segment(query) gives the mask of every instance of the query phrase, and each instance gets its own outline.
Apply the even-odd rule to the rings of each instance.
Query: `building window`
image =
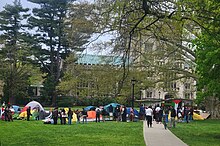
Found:
[[[185,93],[185,99],[190,99],[190,95],[192,94],[188,93]]]
[[[147,91],[147,98],[152,98],[153,93],[151,92],[153,91]]]
[[[176,82],[166,82],[165,84],[165,88],[169,90],[176,90],[177,88]]]
[[[190,89],[190,83],[185,83],[184,86],[186,90]]]
[[[172,82],[170,86],[171,86],[171,89],[176,90],[176,82]]]

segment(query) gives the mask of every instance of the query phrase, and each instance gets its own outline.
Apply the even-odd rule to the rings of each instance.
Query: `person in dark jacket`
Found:
[[[173,127],[175,128],[176,125],[175,120],[177,113],[176,115],[176,110],[171,106],[170,105],[171,117],[170,128]]]
[[[70,107],[67,114],[68,114],[68,124],[71,125],[72,123],[73,112]]]
[[[82,114],[79,110],[78,108],[75,112],[75,113],[77,117],[77,123],[80,123],[80,118],[82,115]]]
[[[140,111],[139,114],[139,118],[140,120],[144,120],[145,112],[144,106],[142,105],[141,104],[139,111]]]
[[[189,108],[186,106],[185,105],[184,112],[184,122],[190,123],[189,122]]]
[[[101,112],[99,108],[96,108],[96,122],[100,122],[100,118]]]
[[[52,113],[52,116],[54,123],[55,126],[57,124],[58,116],[58,107],[57,107],[55,108],[54,109]]]
[[[6,106],[4,110],[4,120],[7,121],[8,121],[8,116],[9,110],[7,106]]]
[[[106,112],[105,108],[103,108],[101,113],[102,115],[102,119],[104,123],[105,121],[105,119],[107,115],[107,110]]]
[[[123,111],[122,116],[122,122],[126,122],[127,120],[127,116],[126,118],[127,114],[127,109],[125,105],[122,109],[122,113]]]
[[[192,121],[193,119],[193,114],[194,110],[192,106],[189,111],[189,121]]]
[[[31,108],[30,105],[27,109],[27,121],[30,121],[31,112]]]
[[[162,122],[163,114],[163,110],[164,109],[160,108],[158,116],[158,121],[161,125]]]
[[[112,121],[114,117],[112,116],[114,116],[113,113],[113,106],[111,104],[109,107],[109,116]]]
[[[83,116],[83,124],[84,122],[87,123],[87,118],[88,116],[87,111],[83,108],[82,114]]]

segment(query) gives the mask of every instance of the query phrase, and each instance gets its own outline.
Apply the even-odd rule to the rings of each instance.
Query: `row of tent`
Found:
[[[31,109],[32,118],[35,119],[37,115],[38,117],[39,115],[39,119],[48,119],[52,117],[52,113],[50,111],[46,111],[40,103],[36,101],[30,101],[25,107],[21,109],[19,106],[13,105],[12,104],[13,112],[17,115],[18,113],[17,119],[23,119],[27,117],[27,110],[29,106]],[[95,109],[98,107],[92,106],[88,106],[84,108],[87,111],[88,117],[87,116],[88,121],[95,121],[96,115]],[[107,111],[105,112],[109,113],[109,107],[112,106],[113,108],[113,112],[114,112],[116,107],[121,105],[117,103],[111,103],[107,105],[106,104],[103,108]],[[139,112],[135,109],[134,108],[134,113],[136,118],[138,118],[139,114]],[[130,113],[131,108],[130,107],[126,107],[128,116]],[[76,114],[74,113],[72,121],[77,121]],[[68,108],[64,108],[65,111],[68,112]],[[102,120],[102,115],[101,118]]]
[[[30,107],[31,107],[32,118],[34,119],[37,116],[39,116],[39,119],[47,119],[52,117],[52,113],[50,111],[46,111],[40,103],[36,101],[31,101],[21,110],[19,106],[13,105],[12,104],[12,109],[15,114],[18,118],[22,119],[27,117],[27,108]],[[88,115],[88,121],[94,121],[96,116],[96,114],[95,109],[98,107],[92,106],[88,106],[84,108],[87,111]],[[103,108],[109,113],[110,106],[114,107],[113,108],[113,112],[114,112],[116,107],[121,105],[117,103],[111,103],[109,104],[104,106]],[[204,120],[204,119],[200,114],[194,113],[193,119],[194,118],[196,120]],[[139,115],[139,113],[135,108],[134,110],[134,114],[136,119],[138,119]],[[127,115],[131,114],[130,113],[131,107],[127,107]],[[73,121],[76,121],[76,116],[74,113],[73,117]],[[67,114],[68,111],[68,108],[64,108]],[[0,115],[1,117],[3,112],[1,110],[1,115]],[[101,118],[102,120],[102,117]]]
[[[115,112],[115,108],[118,106],[122,106],[120,104],[116,103],[111,103],[109,104],[104,106],[103,108],[109,113],[110,106],[114,107],[113,108],[113,112]],[[96,107],[94,106],[88,106],[84,108],[86,111],[92,111],[96,109]],[[138,117],[139,116],[139,112],[135,109],[133,110],[134,112],[135,117]],[[129,116],[131,109],[131,107],[126,107],[127,113]]]

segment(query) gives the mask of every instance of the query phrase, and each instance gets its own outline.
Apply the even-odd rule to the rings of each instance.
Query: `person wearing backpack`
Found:
[[[175,128],[176,126],[175,120],[177,113],[176,115],[176,110],[171,106],[170,105],[171,117],[170,128],[173,127]]]

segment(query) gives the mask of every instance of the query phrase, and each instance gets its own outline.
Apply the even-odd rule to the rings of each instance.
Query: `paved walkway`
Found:
[[[145,120],[143,123],[144,124],[143,128],[144,134],[144,138],[146,145],[147,146],[187,146],[187,144],[186,144],[177,137],[169,130],[165,130],[163,124],[156,124],[155,120],[153,123],[153,128],[148,128],[147,123]]]

